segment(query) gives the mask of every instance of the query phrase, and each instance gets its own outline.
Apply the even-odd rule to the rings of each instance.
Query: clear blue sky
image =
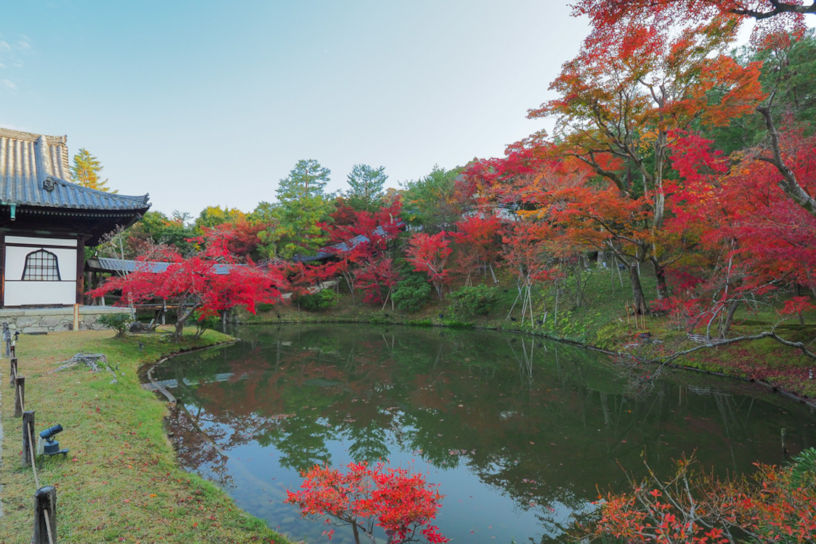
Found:
[[[277,184],[299,159],[314,158],[333,171],[329,190],[346,190],[346,176],[355,162],[385,166],[392,187],[427,174],[435,164],[449,168],[479,157],[501,155],[505,146],[545,126],[525,118],[526,111],[548,98],[547,87],[565,61],[575,54],[587,30],[586,21],[571,18],[566,3],[554,0],[256,1],[151,1],[129,2],[45,0],[37,2],[4,2],[0,16],[0,126],[54,135],[67,134],[71,154],[84,146],[102,161],[110,186],[125,194],[150,193],[154,209],[168,213],[176,209],[196,215],[208,204],[251,210],[261,200],[274,201]]]

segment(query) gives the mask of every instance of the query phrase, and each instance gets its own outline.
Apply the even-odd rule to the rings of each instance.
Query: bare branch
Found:
[[[741,342],[766,338],[770,338],[786,346],[798,349],[805,355],[810,358],[816,360],[816,354],[808,349],[806,344],[802,342],[794,342],[783,338],[777,335],[775,331],[764,331],[754,335],[748,335],[726,339],[710,341],[690,349],[680,351],[672,354],[664,358],[653,361],[662,365],[667,364],[681,357],[703,349],[717,347]]]
[[[786,13],[809,14],[816,14],[816,2],[813,2],[809,5],[803,5],[793,2],[784,2],[777,0],[771,0],[771,4],[773,5],[773,9],[766,11],[760,11],[756,9],[742,8],[735,8],[730,11],[736,15],[750,17],[758,20],[762,20]]]
[[[800,184],[795,174],[785,163],[783,159],[779,141],[779,134],[772,117],[769,104],[773,101],[773,92],[768,104],[758,107],[757,110],[763,117],[769,133],[773,155],[770,157],[761,157],[758,159],[773,164],[783,177],[779,185],[785,193],[810,214],[816,216],[816,199],[807,192]]]

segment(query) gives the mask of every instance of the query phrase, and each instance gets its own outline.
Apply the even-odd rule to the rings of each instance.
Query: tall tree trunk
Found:
[[[659,264],[656,258],[652,257],[651,259],[653,266],[655,275],[657,282],[657,293],[658,299],[664,299],[669,297],[669,291],[666,279],[666,273],[664,265]]]
[[[179,306],[177,312],[177,320],[175,326],[175,340],[181,340],[185,323],[200,305],[201,304],[196,304],[192,305],[187,309],[185,311],[183,302],[179,302]]]
[[[491,276],[494,284],[498,284],[498,281],[493,268],[492,266],[493,265],[489,263],[488,265]]]
[[[633,301],[636,314],[645,315],[647,310],[646,307],[646,301],[641,283],[637,262],[636,261],[627,265],[629,270],[630,279],[633,293]]]
[[[182,338],[185,320],[182,320],[180,317],[176,322],[175,327],[175,331],[174,336],[176,340],[180,340]]]
[[[355,544],[360,544],[358,525],[356,521],[352,521],[353,537],[354,535]]]
[[[719,334],[720,338],[725,338],[728,332],[733,321],[733,318],[737,309],[739,305],[740,300],[734,300],[729,303],[725,316],[720,326]]]

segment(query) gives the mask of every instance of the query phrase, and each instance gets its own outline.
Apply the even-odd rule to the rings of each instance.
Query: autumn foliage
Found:
[[[244,264],[238,262],[235,256],[228,249],[230,239],[222,229],[196,239],[196,243],[204,246],[202,250],[193,256],[185,258],[175,248],[165,247],[139,258],[136,270],[126,275],[113,277],[101,286],[89,292],[90,296],[99,297],[115,291],[122,292],[118,304],[123,305],[165,301],[171,305],[177,305],[176,337],[180,337],[185,323],[196,312],[201,320],[219,314],[232,308],[240,306],[253,313],[257,303],[277,303],[281,297],[280,289],[287,283],[278,269],[264,269],[256,266],[250,261]]]
[[[441,231],[435,234],[417,233],[410,238],[407,250],[407,260],[413,267],[415,271],[424,273],[435,288],[439,299],[443,297],[445,287],[451,279],[449,271],[447,267],[449,258],[452,252],[450,240],[446,231]]]
[[[456,286],[503,278],[513,301],[506,318],[540,331],[549,315],[559,315],[559,295],[568,279],[580,286],[581,274],[596,262],[629,281],[632,291],[625,312],[662,315],[695,342],[727,339],[736,310],[769,301],[780,316],[801,316],[816,308],[816,144],[812,112],[816,111],[816,36],[805,31],[803,16],[816,13],[813,0],[574,0],[574,13],[588,16],[593,29],[576,56],[564,63],[547,100],[528,111],[528,118],[553,121],[553,135],[539,132],[508,146],[501,157],[475,159],[465,167],[447,171],[436,166],[428,177],[408,183],[401,196],[367,195],[331,202],[320,190],[329,170],[314,178],[315,161],[302,161],[289,178],[291,192],[278,194],[285,206],[263,218],[243,218],[208,229],[198,239],[178,235],[184,221],[164,221],[159,230],[168,239],[186,238],[186,251],[166,247],[142,261],[136,272],[109,281],[90,295],[121,291],[123,304],[164,300],[179,305],[177,332],[194,312],[204,319],[240,305],[252,311],[258,302],[278,302],[283,288],[296,299],[330,283],[348,291],[351,299],[385,309],[404,276],[421,283],[418,307],[431,289],[418,278],[425,277],[441,300]],[[789,470],[760,465],[754,482],[722,482],[694,471],[683,461],[672,480],[635,482],[630,493],[605,495],[592,536],[630,542],[727,543],[746,536],[758,541],[816,542],[816,497],[812,488],[795,483]],[[448,542],[432,524],[440,506],[441,494],[421,476],[380,465],[351,464],[343,471],[319,465],[304,473],[304,483],[286,499],[307,515],[350,524],[356,541],[384,530],[391,542]],[[747,55],[732,50],[742,21],[759,21]],[[283,258],[266,267],[255,267],[251,258],[263,244],[268,255]],[[653,274],[656,288],[650,292],[641,284],[642,274]],[[796,65],[794,47],[809,40],[810,45]],[[153,247],[140,237],[137,249]],[[152,261],[169,263],[157,272]],[[554,297],[541,296],[545,286]]]
[[[389,537],[389,542],[398,543],[412,542],[421,539],[430,543],[444,543],[449,541],[432,523],[440,506],[441,496],[434,486],[427,484],[423,476],[419,474],[409,474],[405,469],[385,467],[381,462],[373,466],[366,463],[349,463],[345,472],[325,466],[316,466],[303,473],[304,481],[297,492],[287,491],[287,502],[298,506],[304,516],[322,516],[328,524],[332,519],[351,525],[355,540],[359,544],[361,534],[374,541],[375,526],[381,528]],[[334,529],[326,531],[330,539]]]
[[[720,481],[710,475],[697,473],[689,459],[678,462],[677,472],[669,481],[662,481],[653,476],[649,480],[636,484],[631,493],[606,495],[602,503],[599,519],[591,532],[597,537],[611,537],[626,542],[653,542],[662,543],[679,542],[699,544],[727,544],[749,537],[756,542],[781,542],[802,543],[813,542],[816,537],[816,492],[810,482],[796,481],[792,469],[759,464],[753,480]]]

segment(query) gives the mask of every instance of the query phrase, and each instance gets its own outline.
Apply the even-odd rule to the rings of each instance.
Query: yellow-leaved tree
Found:
[[[82,148],[73,156],[73,164],[71,168],[71,173],[72,181],[82,186],[98,190],[116,193],[108,187],[108,179],[101,180],[99,175],[103,167],[97,157],[91,154],[88,150]]]

